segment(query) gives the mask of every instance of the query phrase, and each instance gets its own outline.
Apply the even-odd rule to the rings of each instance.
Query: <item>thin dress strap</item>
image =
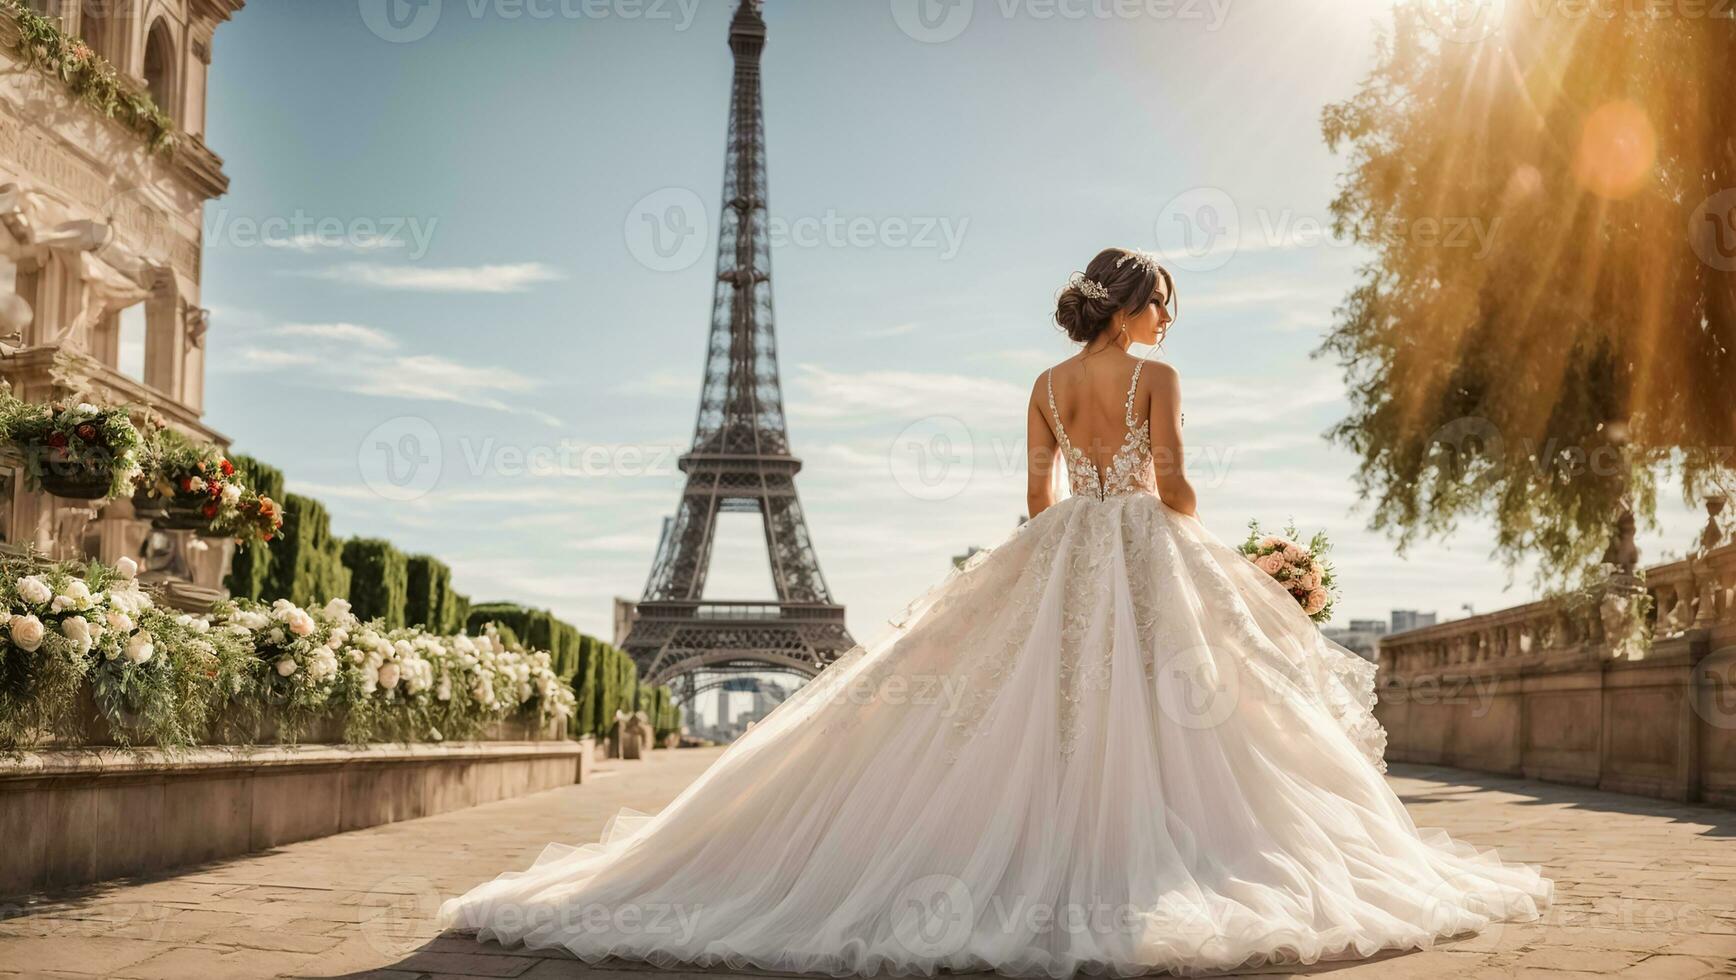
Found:
[[[1136,363],[1126,400],[1125,413],[1125,423],[1127,428],[1130,432],[1135,429],[1134,406],[1140,376],[1145,360],[1140,358]]]
[[[1046,371],[1046,380],[1049,406],[1059,444],[1065,450],[1069,448],[1069,443],[1058,413],[1055,400],[1052,381],[1053,369]]]

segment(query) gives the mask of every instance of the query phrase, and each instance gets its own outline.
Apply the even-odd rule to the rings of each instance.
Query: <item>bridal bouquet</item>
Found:
[[[1263,534],[1258,521],[1251,521],[1249,535],[1240,548],[1241,552],[1288,591],[1309,617],[1317,623],[1329,620],[1336,596],[1333,589],[1333,567],[1324,559],[1330,545],[1324,531],[1316,533],[1305,547],[1296,543],[1297,531],[1293,523],[1287,526],[1283,535]]]

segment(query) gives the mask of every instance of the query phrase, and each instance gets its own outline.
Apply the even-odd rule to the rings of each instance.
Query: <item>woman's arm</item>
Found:
[[[1027,474],[1027,505],[1029,516],[1033,518],[1056,503],[1053,476],[1054,469],[1059,450],[1058,443],[1046,417],[1039,406],[1046,401],[1046,377],[1039,377],[1031,396],[1028,407],[1027,434],[1028,459]]]
[[[1151,362],[1147,373],[1152,379],[1150,418],[1152,452],[1156,470],[1157,489],[1164,504],[1174,511],[1190,516],[1197,516],[1197,497],[1185,474],[1185,462],[1182,438],[1182,419],[1179,375],[1173,367],[1161,362]]]

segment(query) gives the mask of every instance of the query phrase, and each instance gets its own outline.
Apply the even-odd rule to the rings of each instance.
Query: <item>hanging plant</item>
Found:
[[[28,402],[6,394],[0,396],[0,437],[15,445],[23,456],[30,487],[69,499],[92,500],[106,499],[129,491],[138,471],[142,439],[125,407],[104,408],[84,402],[69,405]]]
[[[236,467],[216,446],[195,441],[175,430],[158,427],[149,439],[134,501],[135,513],[148,518],[160,530],[192,530],[205,535],[234,538],[242,544],[270,541],[282,526],[282,510],[274,500],[245,486],[237,477]]]
[[[29,64],[53,75],[66,85],[79,100],[106,117],[113,119],[145,138],[154,153],[173,148],[176,135],[175,124],[147,92],[138,90],[123,78],[109,62],[98,55],[81,39],[67,34],[56,19],[44,16],[17,0],[0,0],[0,12],[12,16],[17,22],[19,37],[14,49]]]

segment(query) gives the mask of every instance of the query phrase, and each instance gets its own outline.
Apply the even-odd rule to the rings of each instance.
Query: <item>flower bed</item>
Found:
[[[0,600],[6,604],[0,639],[0,748],[14,750],[51,739],[65,743],[87,740],[93,719],[115,745],[151,742],[171,751],[206,741],[292,741],[314,728],[340,730],[345,742],[426,741],[473,737],[501,722],[521,718],[564,726],[573,713],[573,694],[551,670],[549,654],[508,644],[490,627],[477,636],[440,636],[417,629],[392,629],[356,618],[342,599],[308,610],[289,603],[227,603],[205,616],[192,616],[163,607],[134,577],[136,566],[124,558],[117,567],[50,562],[37,556],[0,556]]]

